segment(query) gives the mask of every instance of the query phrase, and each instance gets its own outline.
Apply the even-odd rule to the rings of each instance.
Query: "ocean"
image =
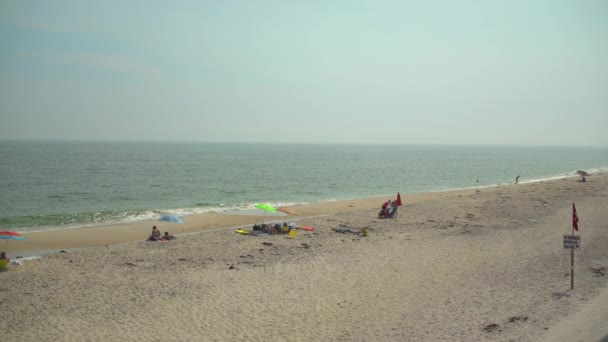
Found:
[[[495,186],[514,183],[517,175],[521,183],[576,176],[576,170],[583,169],[590,173],[608,170],[608,147],[469,146],[320,144],[120,142],[46,142],[0,141],[0,230],[11,230],[23,232],[155,219],[166,213],[182,215],[210,212],[250,212],[256,203],[266,202],[276,206],[294,204],[401,194],[406,203],[407,194],[455,189]]]

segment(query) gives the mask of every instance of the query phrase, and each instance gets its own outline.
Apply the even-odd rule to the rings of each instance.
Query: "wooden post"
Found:
[[[574,248],[576,247],[571,247],[571,268],[570,272],[571,276],[571,291],[574,287]],[[572,236],[574,236],[574,223],[572,226]],[[574,202],[573,204],[573,209],[574,207]]]
[[[571,272],[570,270],[571,278],[571,289],[575,288],[574,287],[574,248],[571,248]]]

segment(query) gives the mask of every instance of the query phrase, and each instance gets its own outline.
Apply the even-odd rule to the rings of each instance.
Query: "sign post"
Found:
[[[571,291],[574,287],[574,248],[571,248],[571,272],[570,270],[571,278]]]
[[[574,287],[574,249],[580,247],[580,234],[579,236],[575,235],[563,235],[563,243],[564,249],[570,249],[571,251],[571,268],[570,272],[571,278],[571,289],[575,288]]]

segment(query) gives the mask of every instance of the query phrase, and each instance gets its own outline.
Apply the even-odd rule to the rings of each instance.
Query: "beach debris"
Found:
[[[179,258],[178,261],[187,261],[190,259],[186,258]]]
[[[137,266],[135,264],[130,262],[126,262],[125,265],[130,266]]]
[[[496,330],[500,331],[498,332],[503,331],[499,329],[500,325],[495,323],[492,323],[485,326],[484,329],[487,332],[491,332]]]
[[[559,300],[565,297],[570,297],[570,294],[567,292],[555,292],[557,293],[553,293],[552,298],[553,296],[553,299]]]
[[[358,234],[362,231],[358,229],[348,228],[334,228],[333,230],[338,233],[351,233]]]
[[[604,276],[608,270],[607,271],[606,267],[602,267],[598,268],[590,268],[596,275],[597,276]]]
[[[262,244],[267,246],[271,246],[274,244],[270,242],[264,242]]]
[[[66,253],[68,252],[64,250],[60,250],[60,253]]]
[[[237,269],[232,265],[229,266],[231,267],[227,268],[231,270],[233,269]]]
[[[254,258],[254,256],[247,254],[249,255],[241,255],[238,257],[243,258]]]
[[[300,243],[300,244],[302,247],[307,249],[310,248],[310,244],[308,243]]]
[[[509,318],[509,322],[514,323],[512,322],[522,321],[524,322],[528,320],[528,317],[523,315],[519,315],[521,316],[514,316]]]

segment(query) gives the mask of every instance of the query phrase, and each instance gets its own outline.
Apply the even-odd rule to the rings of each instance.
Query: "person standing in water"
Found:
[[[521,177],[519,175],[516,177],[515,184],[518,184],[518,179]]]

